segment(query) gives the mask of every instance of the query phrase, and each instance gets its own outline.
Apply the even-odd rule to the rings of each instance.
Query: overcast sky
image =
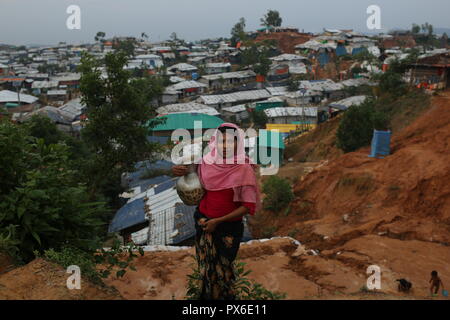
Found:
[[[449,27],[450,0],[307,0],[162,0],[0,0],[0,43],[17,44],[55,44],[62,40],[71,43],[81,43],[92,42],[97,31],[105,31],[108,37],[115,36],[139,36],[143,32],[150,36],[150,41],[166,40],[172,32],[176,32],[179,38],[191,41],[211,37],[229,36],[231,27],[243,16],[247,22],[247,30],[254,30],[260,26],[260,19],[270,9],[279,10],[285,26],[294,26],[306,31],[317,32],[325,28],[347,28],[362,32],[369,32],[366,26],[367,15],[366,10],[369,5],[376,4],[381,8],[381,24],[384,31],[394,28],[409,28],[413,22],[420,24],[428,22],[435,27]],[[66,12],[67,6],[77,4],[81,9],[81,30],[67,30],[66,21],[69,16]]]

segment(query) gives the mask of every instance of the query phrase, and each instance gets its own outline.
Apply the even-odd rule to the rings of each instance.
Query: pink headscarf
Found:
[[[261,205],[260,200],[260,192],[255,172],[257,168],[256,164],[252,163],[250,158],[245,154],[244,133],[237,125],[230,123],[222,123],[216,130],[209,143],[209,152],[203,156],[202,160],[198,168],[198,172],[201,183],[206,190],[216,191],[233,188],[234,192],[234,197],[233,201],[240,202],[246,202],[255,203],[256,211],[260,209]],[[223,159],[219,153],[217,143],[220,136],[219,127],[231,127],[237,130],[238,136],[238,147],[232,163],[228,160]]]

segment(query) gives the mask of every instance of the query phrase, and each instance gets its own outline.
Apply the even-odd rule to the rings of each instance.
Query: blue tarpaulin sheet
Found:
[[[133,201],[125,205],[120,209],[117,212],[114,218],[110,224],[108,232],[116,232],[133,226],[141,223],[145,222],[144,199],[140,198]]]
[[[390,154],[390,145],[391,131],[384,131],[374,130],[371,146],[371,153],[368,157],[382,158]]]
[[[347,51],[345,47],[346,46],[338,45],[336,49],[336,55],[339,56],[346,55],[347,53]]]
[[[321,66],[323,66],[329,63],[330,58],[329,57],[328,53],[324,52],[320,53],[319,52],[318,59],[318,60]]]

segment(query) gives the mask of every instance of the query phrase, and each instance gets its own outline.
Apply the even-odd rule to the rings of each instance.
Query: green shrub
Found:
[[[132,261],[138,256],[133,252],[138,251],[142,257],[144,254],[143,249],[131,243],[126,246],[121,246],[120,241],[116,240],[113,245],[109,250],[101,249],[97,252],[88,252],[72,247],[64,247],[58,251],[53,249],[45,250],[43,254],[43,258],[58,264],[65,268],[72,265],[75,265],[79,267],[82,275],[87,277],[88,279],[97,284],[103,284],[102,279],[107,278],[111,273],[113,269],[118,268],[116,272],[116,277],[123,277],[125,274],[128,268],[134,271],[136,270],[132,263]],[[37,256],[41,255],[36,251]]]
[[[376,109],[373,100],[369,99],[359,106],[351,106],[344,114],[340,122],[336,135],[336,141],[337,147],[341,149],[345,152],[351,152],[370,144],[373,134],[373,129],[386,130],[389,122],[386,114],[381,112]]]
[[[19,251],[19,247],[20,241],[18,241],[15,235],[16,233],[16,227],[18,226],[10,225],[6,227],[1,229],[0,230],[0,253],[5,253],[19,262],[21,262]]]
[[[266,226],[268,227],[264,227],[261,233],[261,237],[264,238],[271,238],[276,231],[277,231],[277,227],[275,226]]]
[[[406,84],[403,80],[401,74],[389,71],[381,75],[379,85],[381,92],[390,94],[393,96],[400,96],[406,93],[407,88]]]
[[[16,242],[21,258],[26,262],[34,258],[33,252],[37,250],[41,252],[50,248],[58,249],[64,245],[69,244],[78,248],[88,249],[99,244],[99,236],[104,225],[101,218],[107,211],[103,203],[91,201],[86,187],[78,182],[78,172],[74,170],[70,164],[71,160],[68,148],[65,144],[46,144],[43,139],[37,139],[29,135],[26,129],[12,124],[6,121],[0,121],[0,178],[0,234],[10,233],[9,239]],[[11,234],[11,226],[16,226]]]
[[[266,209],[273,211],[279,211],[287,207],[294,198],[293,192],[289,183],[286,179],[281,178],[277,176],[270,176],[266,181],[263,186],[262,190],[265,194],[263,204]]]
[[[288,236],[292,238],[295,238],[299,231],[299,229],[295,228],[293,229],[288,232]]]

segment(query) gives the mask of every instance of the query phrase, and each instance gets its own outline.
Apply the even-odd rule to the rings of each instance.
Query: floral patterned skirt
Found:
[[[215,230],[211,233],[204,232],[198,221],[205,221],[209,219],[197,209],[194,214],[196,233],[195,243],[196,255],[201,280],[200,281],[201,293],[200,300],[235,300],[235,294],[233,288],[235,278],[234,269],[234,261],[237,255],[243,234],[244,228],[242,221],[224,222],[218,225]]]

